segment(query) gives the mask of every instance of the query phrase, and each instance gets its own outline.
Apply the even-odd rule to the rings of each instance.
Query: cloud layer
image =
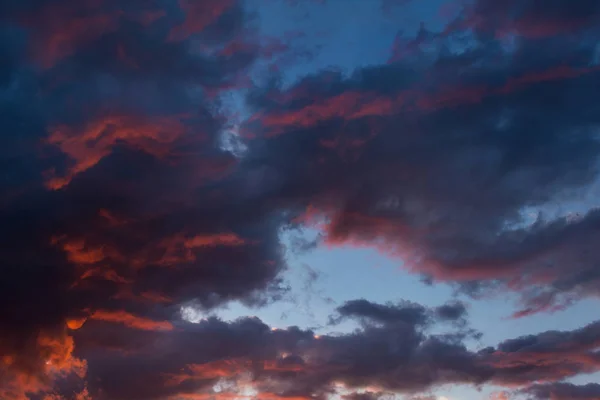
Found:
[[[207,311],[235,300],[258,308],[284,297],[288,288],[281,275],[287,267],[280,239],[281,230],[310,226],[322,231],[322,245],[371,246],[403,261],[403,267],[432,284],[446,282],[474,298],[498,291],[515,291],[521,298],[515,317],[556,310],[600,294],[600,275],[597,269],[600,211],[592,208],[556,216],[546,214],[553,203],[579,199],[597,178],[600,112],[596,99],[600,78],[597,42],[600,10],[595,2],[512,2],[500,11],[493,1],[481,0],[462,5],[442,30],[428,31],[424,25],[413,39],[399,35],[387,64],[364,67],[349,74],[329,70],[315,73],[284,87],[281,67],[305,53],[290,39],[261,37],[258,18],[243,1],[230,1],[0,0],[0,268],[0,397],[9,400],[186,400],[259,396],[263,399],[319,399],[342,390],[349,399],[376,398],[395,392],[411,395],[447,384],[519,386],[520,393],[535,399],[598,398],[595,385],[577,387],[562,380],[599,369],[600,324],[593,323],[574,331],[546,332],[501,342],[495,347],[475,351],[471,343],[481,335],[469,327],[467,306],[459,300],[431,308],[410,302],[378,304],[365,299],[348,300],[329,318],[332,325],[349,320],[359,323],[356,332],[316,336],[312,330],[296,327],[274,330],[256,317],[227,322],[213,317],[194,324],[181,320],[181,305]],[[241,123],[222,100],[231,91],[237,92],[250,116]],[[222,147],[223,133],[237,125],[241,152]],[[266,68],[269,79],[253,79],[257,68]]]
[[[584,21],[565,32],[548,30],[545,35],[499,35],[509,16],[498,21],[491,3],[483,1],[467,8],[443,32],[430,32],[422,28],[417,38],[393,50],[405,54],[387,65],[362,68],[349,76],[341,72],[323,72],[303,79],[291,88],[259,88],[249,101],[255,112],[243,128],[251,139],[249,163],[262,163],[280,176],[276,195],[303,214],[300,221],[313,221],[324,233],[326,243],[375,246],[391,255],[401,257],[406,267],[432,281],[454,282],[474,296],[490,290],[510,289],[523,294],[522,308],[515,313],[517,317],[564,307],[580,298],[598,295],[598,277],[595,270],[598,210],[566,210],[555,217],[555,204],[582,199],[588,185],[597,179],[599,149],[597,108],[593,93],[600,76],[597,61],[597,26],[584,23],[596,15],[590,8]],[[577,18],[557,9],[568,5],[556,1],[550,16],[534,8],[538,2],[519,2],[525,15],[536,15],[536,24],[549,24],[557,18]]]

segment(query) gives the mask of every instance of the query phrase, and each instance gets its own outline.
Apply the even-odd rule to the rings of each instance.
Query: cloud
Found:
[[[416,396],[444,384],[470,384],[478,386],[487,383],[523,388],[523,392],[534,393],[533,382],[545,380],[559,381],[578,374],[597,371],[600,367],[597,351],[599,340],[597,322],[573,331],[550,331],[504,341],[494,347],[476,351],[466,347],[461,327],[456,334],[430,334],[416,320],[399,325],[396,321],[388,321],[379,325],[364,325],[352,333],[316,336],[312,331],[293,327],[273,330],[257,318],[243,318],[230,322],[208,317],[197,324],[180,321],[174,324],[175,330],[147,330],[133,336],[126,327],[119,325],[92,326],[90,321],[74,333],[82,356],[87,360],[89,373],[96,380],[88,382],[88,390],[100,399],[176,399],[187,396],[216,394],[214,387],[222,387],[217,395],[243,396],[243,387],[283,398],[289,397],[320,399],[343,388],[346,393],[356,392],[355,396],[386,398],[393,392]]]
[[[232,87],[262,55],[250,48],[223,54],[215,50],[240,39],[255,40],[246,28],[251,18],[239,2],[230,2],[227,8],[200,22],[190,14],[187,3],[106,0],[77,2],[32,0],[19,3],[0,1],[0,55],[7,60],[0,69],[0,163],[4,172],[0,178],[0,255],[3,278],[0,287],[0,352],[2,359],[1,398],[13,400],[53,394],[64,380],[82,381],[77,393],[84,391],[84,359],[75,355],[88,337],[88,346],[95,349],[104,339],[111,350],[134,351],[139,347],[121,337],[157,331],[174,331],[181,303],[210,308],[235,299],[254,306],[282,296],[286,289],[278,275],[286,267],[277,237],[283,216],[277,209],[258,211],[238,182],[244,181],[247,171],[240,170],[237,158],[216,144],[226,122],[214,97],[223,87]],[[89,330],[97,330],[98,336],[89,336]]]
[[[582,385],[577,385],[570,383],[564,383],[560,382],[556,383],[539,385],[535,385],[523,391],[525,393],[533,400],[542,399],[565,400],[569,399],[576,400],[594,400],[600,398],[600,385],[593,383]]]
[[[172,330],[173,326],[169,321],[154,321],[146,318],[142,318],[123,311],[111,311],[97,310],[89,318],[110,322],[119,323],[135,329],[150,330]]]
[[[582,212],[581,218],[545,216],[544,212],[556,204],[581,197],[598,176],[598,122],[592,90],[599,78],[594,25],[582,23],[568,35],[552,35],[542,38],[519,35],[508,45],[503,39],[459,24],[454,31],[432,32],[422,29],[409,55],[388,64],[364,67],[349,75],[332,70],[308,76],[289,88],[257,88],[248,100],[254,114],[241,128],[248,142],[248,165],[260,164],[266,169],[277,171],[279,177],[271,192],[297,214],[299,224],[311,223],[323,233],[325,245],[371,246],[402,260],[406,269],[436,282],[447,282],[474,296],[505,289],[521,294],[521,304],[515,316],[562,309],[585,297],[599,295],[595,269],[598,209]],[[481,29],[495,27],[499,24],[489,2],[481,1],[463,11],[461,19],[477,9]],[[571,12],[560,13],[566,2],[555,2],[539,15],[539,19],[557,16],[571,19]],[[598,16],[591,4],[580,13],[592,19]],[[538,2],[524,2],[523,12],[528,15]],[[539,214],[537,219],[526,216],[529,209]],[[457,49],[456,41],[466,39]]]
[[[596,44],[597,6],[587,1],[570,10],[561,1],[540,10],[537,2],[526,2],[517,20],[480,0],[442,32],[422,31],[387,64],[364,67],[349,75],[334,71],[318,72],[283,89],[276,68],[302,55],[291,38],[260,37],[255,18],[240,1],[134,1],[0,0],[0,227],[0,324],[0,397],[7,399],[177,400],[260,396],[267,399],[319,400],[336,391],[337,383],[360,394],[413,393],[450,383],[530,386],[532,382],[556,381],[598,369],[598,322],[574,331],[548,332],[502,342],[495,348],[473,351],[466,343],[478,334],[468,328],[466,304],[454,302],[431,308],[408,302],[381,304],[362,299],[348,301],[330,318],[334,324],[348,317],[362,322],[354,333],[322,335],[296,327],[274,330],[255,317],[226,322],[212,317],[193,325],[179,317],[182,305],[208,311],[234,300],[250,306],[263,306],[286,295],[288,288],[281,275],[286,268],[280,232],[314,223],[322,232],[319,244],[370,246],[402,259],[405,268],[434,282],[445,281],[475,296],[485,290],[511,290],[523,296],[516,317],[564,308],[584,297],[598,296],[597,252],[599,211],[595,208],[576,219],[566,217],[527,219],[522,212],[576,197],[597,177],[599,116],[596,101],[599,76]],[[218,145],[233,121],[221,94],[238,88],[253,116],[239,126],[244,155],[234,154]],[[268,79],[250,79],[255,69],[267,65]],[[463,34],[471,42],[457,50],[451,44]],[[448,328],[445,334],[432,334],[432,326]],[[508,47],[507,32],[519,37]],[[299,243],[299,251],[313,247]]]
[[[599,346],[598,331],[599,325],[597,321],[575,331],[548,331],[535,335],[531,335],[505,341],[499,344],[496,350],[490,353],[489,363],[499,369],[494,379],[498,382],[525,385],[530,382],[555,381],[581,373],[593,372],[597,370],[600,360],[597,350]]]
[[[360,393],[355,393],[348,395],[341,396],[345,400],[377,400],[394,399],[395,397],[394,395],[389,393],[367,391]]]
[[[569,34],[576,34],[584,30],[592,28],[598,20],[598,14],[600,10],[595,2],[586,0],[579,2],[575,7],[563,0],[557,0],[550,3],[540,3],[533,0],[521,1],[509,1],[502,7],[490,0],[478,0],[466,14],[465,21],[477,30],[491,32],[498,36],[513,34],[535,39],[539,39]]]
[[[466,319],[467,312],[465,304],[458,302],[450,303],[431,309],[429,309],[419,304],[404,301],[396,304],[390,303],[384,305],[371,302],[365,299],[347,301],[337,309],[338,316],[330,319],[330,323],[336,324],[347,318],[357,318],[365,323],[388,324],[406,324],[420,326],[426,326],[436,321],[458,321],[466,323]]]

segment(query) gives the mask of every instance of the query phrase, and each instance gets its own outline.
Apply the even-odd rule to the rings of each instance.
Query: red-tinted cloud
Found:
[[[86,361],[75,357],[73,353],[75,347],[73,338],[63,333],[55,334],[40,333],[34,342],[39,359],[31,361],[35,364],[23,364],[22,355],[3,349],[3,355],[0,361],[0,395],[6,400],[28,400],[30,395],[51,390],[54,380],[72,375],[82,378],[86,377],[87,367]],[[33,375],[32,371],[37,371]]]
[[[66,177],[51,177],[47,184],[51,189],[59,189],[69,184],[72,178],[94,166],[110,153],[113,147],[122,142],[149,153],[156,157],[163,158],[169,156],[169,145],[184,134],[186,127],[182,124],[180,115],[169,118],[152,118],[147,120],[124,117],[109,116],[97,122],[90,123],[79,131],[64,126],[55,128],[49,137],[48,142],[56,146],[73,160],[74,165],[69,170]]]
[[[118,311],[96,310],[90,316],[90,318],[102,321],[121,324],[134,329],[149,330],[172,330],[173,326],[169,321],[155,321],[150,319],[137,316],[124,311]]]
[[[509,77],[503,85],[497,86],[445,87],[446,85],[439,87],[436,92],[428,93],[419,88],[420,84],[416,83],[415,87],[396,93],[391,96],[381,96],[375,93],[345,92],[293,111],[283,114],[255,114],[249,121],[258,121],[267,130],[266,137],[274,136],[292,129],[304,129],[312,127],[332,119],[340,119],[348,121],[371,117],[382,117],[408,113],[433,112],[448,108],[455,108],[479,103],[486,98],[511,94],[540,83],[576,78],[586,74],[597,73],[599,67],[579,68],[573,68],[566,66],[557,66],[542,71],[530,72],[521,76]]]
[[[415,39],[406,39],[411,50],[388,65],[362,68],[350,76],[329,71],[302,79],[290,88],[268,87],[250,97],[253,114],[241,129],[253,151],[264,157],[264,166],[280,172],[280,198],[291,198],[297,223],[305,225],[313,214],[325,245],[371,246],[403,261],[403,267],[432,281],[449,282],[475,298],[505,290],[518,291],[522,303],[515,317],[563,309],[585,296],[599,296],[598,279],[592,259],[598,213],[594,210],[583,218],[541,218],[527,223],[524,208],[544,209],[563,194],[583,191],[596,176],[598,144],[594,134],[593,101],[589,90],[600,78],[591,26],[582,26],[572,34],[579,36],[581,47],[572,47],[570,37],[520,38],[510,47],[494,36],[456,25],[459,32],[431,32],[422,27]],[[466,8],[458,20],[466,18],[475,9],[482,19],[482,27],[496,24],[495,5],[482,0]],[[473,41],[461,53],[448,50],[465,34]],[[540,19],[558,14],[562,1],[540,11]],[[585,14],[584,7],[595,7],[589,3],[569,12]],[[538,5],[526,1],[523,12]],[[589,132],[574,137],[572,132]]]
[[[293,32],[278,38],[260,36],[261,23],[237,1],[100,1],[0,0],[0,98],[0,212],[0,397],[10,400],[165,400],[245,397],[251,392],[264,399],[321,400],[335,392],[337,382],[355,392],[370,387],[370,399],[388,391],[411,394],[444,384],[496,384],[534,390],[532,383],[557,381],[598,370],[598,324],[573,331],[547,332],[506,341],[496,347],[473,352],[465,344],[481,335],[469,327],[466,305],[458,302],[431,308],[408,302],[377,304],[366,299],[344,302],[330,318],[331,325],[352,318],[359,328],[353,333],[319,336],[302,328],[272,329],[254,317],[225,322],[211,316],[194,325],[181,319],[181,306],[197,307],[208,314],[232,301],[257,307],[285,297],[288,287],[281,274],[287,267],[281,231],[304,224],[319,228],[325,245],[370,246],[403,260],[403,267],[433,283],[443,281],[476,298],[487,291],[514,291],[523,302],[515,318],[564,308],[584,297],[598,296],[597,252],[599,211],[590,211],[580,218],[524,218],[524,208],[542,209],[561,196],[577,194],[597,177],[598,143],[596,6],[586,1],[570,8],[558,0],[551,8],[526,1],[515,17],[485,0],[476,1],[443,33],[430,32],[423,25],[414,39],[398,37],[392,62],[360,68],[350,74],[332,71],[317,72],[286,87],[279,86],[286,67],[314,53],[304,32]],[[243,123],[225,105],[223,94],[237,89],[251,116]],[[222,134],[240,124],[240,152],[224,148]],[[542,387],[537,393],[594,393],[595,388]],[[456,51],[455,41],[462,35],[471,41]],[[507,34],[520,33],[513,46],[506,46]],[[432,335],[432,327],[446,330],[444,335]]]
[[[0,360],[0,397],[8,400],[36,398],[98,398],[98,388],[85,387],[85,350],[101,348],[114,355],[132,354],[140,347],[123,338],[175,332],[180,303],[192,302],[211,308],[235,299],[251,304],[260,304],[280,295],[286,289],[273,282],[284,266],[277,240],[279,225],[274,211],[265,210],[258,220],[251,204],[243,204],[246,194],[237,182],[246,178],[235,156],[218,146],[220,134],[228,122],[213,106],[214,98],[206,94],[231,85],[261,56],[254,47],[239,49],[232,45],[243,31],[249,42],[259,42],[245,25],[247,15],[235,0],[206,18],[206,11],[193,2],[152,4],[140,1],[124,2],[118,0],[70,2],[66,1],[28,0],[18,4],[0,1],[0,58],[10,61],[0,67],[1,86],[21,75],[31,84],[17,96],[1,100],[0,123],[9,135],[1,135],[2,158],[11,174],[1,181],[2,203],[0,210],[0,256],[4,278],[0,284]],[[208,47],[232,49],[225,53],[194,53],[190,45],[204,41]]]

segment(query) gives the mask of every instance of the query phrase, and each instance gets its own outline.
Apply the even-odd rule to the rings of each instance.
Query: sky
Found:
[[[600,208],[600,101],[600,3],[591,0],[113,0],[0,0],[0,400],[600,400]]]

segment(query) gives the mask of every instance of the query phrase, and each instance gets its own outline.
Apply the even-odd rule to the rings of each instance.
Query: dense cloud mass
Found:
[[[228,54],[227,47],[240,40],[252,40],[249,17],[237,3],[209,2],[167,2],[163,8],[146,2],[94,1],[2,2],[2,53],[10,63],[3,64],[0,120],[3,124],[0,232],[3,277],[0,288],[2,331],[0,340],[9,387],[0,398],[15,397],[49,388],[47,376],[73,372],[85,373],[85,362],[73,357],[73,341],[65,329],[78,329],[86,319],[118,324],[134,329],[170,331],[180,303],[190,301],[206,308],[236,298],[255,305],[281,295],[283,289],[276,278],[283,265],[277,239],[282,212],[254,206],[247,189],[240,185],[236,157],[214,145],[226,121],[219,114],[214,92],[237,82],[253,60],[260,57],[259,47]],[[211,50],[205,53],[199,43],[205,43]],[[187,39],[198,35],[199,44]]]
[[[597,209],[552,216],[552,204],[580,199],[598,174],[598,104],[593,95],[600,79],[597,48],[598,24],[586,23],[597,16],[594,3],[580,13],[587,15],[582,22],[571,12],[561,13],[560,7],[571,10],[566,2],[552,2],[551,13],[539,2],[518,2],[524,17],[497,14],[494,2],[482,1],[465,10],[443,33],[422,30],[414,41],[398,45],[389,64],[366,67],[350,75],[329,71],[305,78],[289,90],[275,86],[255,91],[250,102],[255,111],[244,130],[261,137],[251,143],[248,165],[260,163],[279,173],[281,182],[275,196],[305,210],[304,219],[317,224],[330,244],[350,243],[372,245],[403,259],[405,267],[434,281],[456,282],[462,290],[477,296],[484,290],[510,289],[523,294],[523,306],[515,317],[564,307],[582,297],[598,296],[600,282],[596,267],[599,218]],[[533,36],[503,33],[507,26],[524,24],[531,13],[540,31]],[[452,51],[459,39],[467,42],[460,52]]]
[[[467,304],[457,300],[433,308],[407,301],[382,304],[360,299],[344,302],[329,319],[331,325],[355,321],[355,332],[319,336],[306,328],[273,329],[256,317],[227,322],[212,316],[194,324],[180,318],[183,305],[207,312],[235,300],[257,308],[281,299],[289,289],[281,274],[288,268],[280,239],[282,230],[308,226],[320,230],[323,244],[369,246],[402,260],[404,268],[433,284],[446,282],[474,298],[495,291],[513,291],[522,299],[516,317],[564,308],[582,299],[600,296],[599,268],[600,210],[548,216],[549,204],[581,198],[598,173],[600,105],[596,98],[600,82],[599,49],[600,5],[595,1],[506,1],[479,0],[462,4],[442,30],[421,29],[415,38],[398,37],[387,64],[363,67],[350,74],[327,69],[283,86],[282,67],[304,53],[287,39],[263,38],[248,2],[233,0],[0,0],[0,399],[12,400],[189,400],[244,398],[308,400],[341,393],[347,400],[386,399],[398,392],[410,396],[447,384],[510,386],[531,399],[600,399],[598,385],[575,386],[564,379],[600,370],[600,321],[573,331],[550,331],[504,341],[494,347],[475,351],[470,344],[482,335],[469,325]],[[240,123],[224,103],[224,94],[237,90],[250,116]],[[222,145],[224,132],[237,123],[239,152]],[[252,79],[258,67],[268,71],[268,79]],[[383,11],[409,2],[382,2]]]
[[[543,378],[559,380],[598,369],[600,360],[593,350],[600,342],[600,333],[597,322],[573,332],[546,332],[532,336],[517,338],[480,351],[469,351],[462,343],[469,330],[459,329],[444,335],[433,334],[417,321],[391,321],[380,324],[367,324],[353,333],[317,336],[311,331],[298,328],[272,329],[257,318],[242,318],[231,323],[208,317],[197,324],[179,322],[170,329],[144,329],[114,324],[106,324],[101,321],[89,321],[72,335],[88,363],[89,381],[85,389],[99,399],[183,399],[226,398],[237,395],[242,397],[245,388],[252,387],[266,398],[323,399],[341,384],[349,391],[367,387],[379,388],[380,392],[356,393],[348,398],[384,398],[393,392],[415,394],[432,386],[449,383],[520,385]],[[569,389],[586,392],[576,387],[558,387],[535,386],[526,390],[533,395],[550,390],[562,392]],[[399,314],[407,310],[407,305],[387,306],[389,310]],[[341,305],[337,312],[343,313],[349,304]],[[372,308],[385,307],[371,302]],[[220,392],[215,390],[215,385],[222,385]]]

